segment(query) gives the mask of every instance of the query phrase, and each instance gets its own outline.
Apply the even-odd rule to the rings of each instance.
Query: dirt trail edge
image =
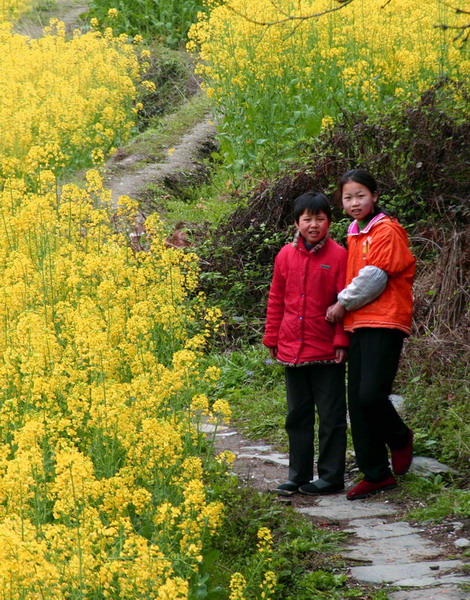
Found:
[[[113,172],[105,179],[105,185],[112,190],[113,198],[116,203],[119,196],[124,195],[137,199],[148,189],[149,185],[154,184],[160,181],[164,183],[183,181],[186,185],[190,185],[193,178],[197,179],[202,167],[200,161],[201,157],[207,155],[207,148],[213,146],[216,130],[214,123],[209,117],[198,123],[182,137],[180,141],[162,162],[149,163],[139,168],[137,162],[143,157],[127,155],[121,160],[112,157],[110,164]]]
[[[439,542],[426,536],[426,530],[412,526],[400,518],[400,509],[389,500],[386,494],[377,495],[373,499],[348,501],[344,493],[318,497],[295,495],[288,500],[297,511],[315,522],[334,526],[350,534],[342,552],[346,561],[356,565],[349,568],[350,577],[360,582],[388,586],[389,600],[466,600],[468,596],[463,588],[470,583],[470,577],[465,575],[466,563],[454,543],[459,536],[463,524],[455,522],[447,540]],[[215,436],[216,451],[231,450],[236,456],[234,469],[241,480],[262,492],[266,492],[285,480],[289,455],[274,451],[269,444],[248,442],[233,428],[224,426],[217,429]],[[214,433],[212,425],[204,425],[203,429],[207,434]],[[273,497],[273,502],[284,500]]]
[[[57,0],[57,2],[49,8],[39,9],[38,8],[32,9],[31,13],[25,15],[14,27],[15,32],[33,38],[40,38],[43,34],[43,28],[49,24],[49,20],[53,18],[57,18],[64,23],[68,32],[72,32],[75,27],[79,27],[82,23],[80,18],[82,14],[85,14],[88,9],[88,2],[81,0]]]

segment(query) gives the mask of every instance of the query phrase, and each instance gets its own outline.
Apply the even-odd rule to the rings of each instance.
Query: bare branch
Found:
[[[449,25],[444,23],[433,26],[436,28],[440,28],[444,31],[449,30],[453,30],[458,32],[453,39],[454,42],[460,40],[461,40],[463,46],[468,40],[470,36],[470,22],[462,25]],[[455,11],[455,14],[459,14],[470,15],[470,11],[457,7],[446,2],[441,0],[441,4],[454,11]]]
[[[470,23],[459,26],[452,26],[445,24],[434,25],[435,28],[439,28],[444,31],[449,30],[453,30],[459,32],[454,36],[453,41],[457,41],[462,38],[462,45],[468,41],[470,34]]]
[[[284,17],[275,21],[260,21],[253,19],[229,6],[226,7],[238,16],[240,16],[249,22],[259,26],[268,27],[295,21],[301,22],[335,12],[342,9],[354,1],[355,0],[337,0],[339,6],[328,9],[307,15],[302,16],[294,15],[290,15],[287,13],[283,13],[280,7],[275,4],[272,0],[269,1],[271,5],[282,14],[284,14]]]
[[[445,0],[440,0],[440,3],[449,8],[455,11],[456,14],[470,14],[470,12],[469,10],[465,10],[459,7],[456,7],[444,1]]]

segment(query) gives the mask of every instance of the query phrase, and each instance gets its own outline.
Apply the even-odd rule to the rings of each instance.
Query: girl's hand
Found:
[[[325,319],[330,322],[335,323],[341,321],[346,313],[346,309],[338,302],[334,303],[336,304],[330,306],[327,310]]]
[[[274,360],[277,358],[278,350],[278,348],[276,347],[270,347],[269,350],[270,357]]]
[[[345,348],[338,348],[334,351],[336,352],[336,357],[335,362],[338,364],[342,364],[346,362],[347,356],[347,349]]]

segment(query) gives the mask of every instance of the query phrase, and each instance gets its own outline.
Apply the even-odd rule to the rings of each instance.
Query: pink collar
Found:
[[[356,235],[368,233],[373,226],[378,222],[387,216],[383,213],[379,213],[379,214],[372,218],[370,222],[366,225],[367,226],[360,231],[358,224],[356,219],[349,225],[347,233],[349,235]]]

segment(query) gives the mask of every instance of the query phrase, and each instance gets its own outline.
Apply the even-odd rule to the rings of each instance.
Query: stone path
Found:
[[[424,531],[401,520],[398,508],[383,494],[364,500],[348,501],[344,493],[327,496],[310,496],[294,495],[287,500],[298,512],[311,518],[313,522],[326,523],[337,526],[349,534],[348,540],[342,551],[345,560],[353,565],[349,569],[351,577],[360,582],[387,586],[389,600],[465,600],[470,597],[464,588],[470,586],[470,577],[465,574],[465,569],[469,567],[457,545],[446,547],[424,536]],[[236,454],[235,470],[242,481],[250,484],[261,491],[267,491],[285,480],[288,461],[288,455],[274,451],[269,445],[248,443],[234,428],[219,427],[215,436],[216,451],[230,450]],[[213,432],[210,426],[203,426],[207,433]],[[460,523],[455,523],[457,531]]]

